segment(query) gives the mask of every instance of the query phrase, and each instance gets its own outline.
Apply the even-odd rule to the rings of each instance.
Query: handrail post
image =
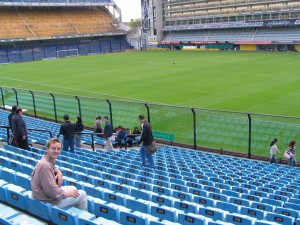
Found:
[[[92,141],[92,145],[91,146],[93,151],[95,151],[94,138],[94,134],[92,132],[91,137]]]
[[[7,142],[9,142],[9,131],[10,127],[9,126],[6,128],[7,132]]]
[[[37,117],[36,106],[35,102],[35,98],[34,93],[30,90],[28,91],[31,93],[32,97],[34,110],[34,114],[35,118]]]
[[[0,87],[2,99],[3,109],[5,109],[5,107],[4,96],[2,87]]]
[[[151,121],[150,116],[150,109],[148,104],[146,103],[145,105],[147,110],[147,114],[148,122],[151,123],[151,122],[150,119]]]
[[[248,144],[248,157],[250,160],[251,156],[251,142],[252,142],[251,138],[252,134],[251,136],[252,132],[252,120],[251,115],[250,113],[246,114],[248,115],[249,123],[249,129]]]
[[[113,120],[112,107],[110,100],[106,100],[109,105],[110,117],[110,121],[113,128]]]
[[[12,88],[12,89],[15,93],[16,100],[16,104],[19,105],[17,92],[15,88]]]
[[[193,125],[194,139],[194,148],[196,151],[197,145],[197,133],[196,118],[196,113],[194,108],[191,108],[193,115]]]
[[[78,102],[79,115],[82,119],[81,106],[80,100],[78,96],[75,96],[75,97]]]
[[[56,107],[56,103],[54,95],[52,93],[48,93],[52,96],[53,100],[53,106],[55,115],[55,119],[56,123],[58,122],[57,115]]]

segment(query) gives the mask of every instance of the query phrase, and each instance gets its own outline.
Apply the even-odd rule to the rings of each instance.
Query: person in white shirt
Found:
[[[277,150],[280,153],[279,149],[277,147],[277,140],[278,142],[277,138],[274,138],[271,143],[270,146],[270,161],[271,165],[273,163],[277,164],[278,163],[276,157]]]

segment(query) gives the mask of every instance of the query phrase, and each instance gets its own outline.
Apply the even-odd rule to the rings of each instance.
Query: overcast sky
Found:
[[[120,7],[122,12],[123,22],[128,22],[132,20],[130,19],[134,19],[141,18],[141,0],[114,0],[116,4]]]

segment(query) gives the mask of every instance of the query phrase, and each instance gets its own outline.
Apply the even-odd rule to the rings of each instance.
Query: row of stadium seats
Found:
[[[298,27],[291,27],[283,29],[281,28],[268,28],[246,29],[237,29],[215,30],[206,30],[190,33],[192,32],[184,32],[178,33],[166,34],[162,41],[170,42],[185,41],[220,41],[222,42],[227,41],[232,43],[236,41],[266,41],[264,40],[273,41],[296,41],[300,40],[300,33]]]
[[[132,197],[145,200],[143,201],[151,201],[158,204],[162,203],[168,207],[174,207],[175,204],[179,205],[177,210],[185,210],[186,213],[198,212],[200,205],[207,207],[219,207],[220,210],[228,210],[232,213],[241,213],[242,208],[245,210],[249,210],[253,213],[258,210],[257,214],[263,216],[256,219],[265,218],[265,216],[271,220],[270,218],[273,214],[277,215],[274,212],[278,213],[281,209],[286,213],[288,212],[293,215],[297,218],[299,214],[295,214],[294,210],[287,208],[291,205],[293,206],[298,204],[286,202],[284,204],[284,208],[282,208],[283,203],[279,206],[272,205],[272,201],[267,201],[257,202],[253,199],[249,201],[235,197],[229,197],[231,203],[227,203],[228,197],[222,201],[223,195],[216,192],[211,192],[213,189],[209,189],[210,196],[214,195],[219,197],[213,198],[203,197],[203,190],[201,193],[202,195],[197,196],[195,195],[198,202],[192,203],[191,199],[188,199],[189,194],[182,191],[180,192],[175,189],[173,190],[169,188],[173,193],[173,196],[160,195],[160,192],[152,194],[150,193],[154,191],[145,191],[148,186],[147,184],[147,180],[150,180],[146,177],[143,178],[143,182],[136,186],[131,188],[125,185],[121,185],[122,183],[117,183],[117,178],[113,181],[99,181],[98,185],[103,184],[102,188],[99,187],[95,189],[91,188],[91,182],[89,185],[85,184],[90,176],[81,175],[81,178],[79,178],[81,172],[78,172],[78,178],[82,181],[77,181],[73,178],[67,178],[71,184],[78,186],[78,188],[83,188],[89,190],[88,193],[97,197],[102,196],[102,200],[108,201],[112,203],[116,203],[120,204],[125,207],[125,206],[130,205],[133,200]],[[111,169],[111,174],[104,174],[106,179],[115,175]],[[290,188],[290,194],[294,193],[295,197],[298,197],[296,190]],[[65,157],[66,161],[71,160],[70,157],[74,154],[68,153],[69,157]],[[128,151],[129,155],[135,155],[136,151]],[[2,168],[2,178],[7,173]],[[73,164],[74,171],[76,171],[78,167],[74,168],[75,164],[69,162],[66,164]],[[284,197],[278,194],[277,199],[280,197],[283,201]],[[259,209],[264,209],[266,213],[261,213]],[[95,155],[101,155],[101,153],[88,153]],[[283,171],[284,168],[289,169],[288,167],[282,167],[279,169]],[[149,204],[147,205],[142,208],[149,208]],[[290,222],[289,218],[282,219]],[[250,209],[244,209],[243,207],[250,207]],[[194,206],[198,203],[198,209]],[[182,184],[177,186],[186,187]],[[197,191],[199,192],[203,189],[203,185],[202,188]],[[76,162],[75,157],[72,162]],[[275,167],[270,169],[273,170],[277,168]],[[111,190],[116,192],[112,194]],[[119,170],[118,176],[121,175]],[[33,162],[36,159],[32,158]],[[91,160],[96,158],[94,156]],[[120,162],[124,161],[122,158]],[[183,152],[187,152],[184,149]],[[291,172],[292,175],[295,172]],[[131,181],[133,177],[130,177]],[[252,197],[255,197],[254,193]],[[237,209],[235,210],[229,210],[231,209]],[[107,166],[109,169],[108,162]],[[149,174],[151,172],[146,172]],[[138,184],[138,181],[135,182]],[[265,166],[267,167],[267,163]],[[115,168],[115,172],[117,171]],[[161,178],[164,176],[160,176]],[[274,189],[275,187],[271,187]],[[182,197],[186,197],[186,199]],[[150,208],[152,209],[152,205]],[[270,211],[270,213],[266,212]],[[34,155],[33,153],[30,154]],[[299,204],[298,209],[299,211]],[[186,209],[191,208],[188,210]]]
[[[29,3],[67,3],[65,4],[72,3],[86,3],[84,4],[93,3],[103,3],[101,4],[108,3],[114,3],[110,0],[41,0],[21,0],[0,0],[0,3],[7,3],[11,2],[14,3],[18,2]]]
[[[9,47],[0,49],[0,64],[2,63],[23,62],[27,61],[40,60],[48,58],[57,58],[80,55],[84,55],[110,52],[121,51],[132,48],[127,41],[123,40],[111,40],[113,41],[108,41],[84,43],[77,43],[49,45],[41,46],[19,47]]]
[[[5,21],[2,25],[3,27],[0,31],[0,38],[24,38],[49,37],[65,35],[75,35],[107,33],[112,33],[118,30],[113,26],[114,20],[112,16],[103,8],[85,8],[75,9],[66,7],[59,10],[52,8],[22,8],[15,10],[14,8],[4,7],[0,7],[0,21]]]

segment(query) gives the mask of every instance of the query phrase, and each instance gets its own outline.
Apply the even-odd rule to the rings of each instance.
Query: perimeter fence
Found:
[[[93,123],[96,117],[100,115],[109,117],[115,128],[120,125],[132,129],[137,126],[140,126],[138,119],[138,114],[144,114],[150,122],[154,131],[171,134],[175,137],[175,143],[181,144],[193,147],[194,149],[203,148],[235,152],[248,155],[249,159],[255,156],[269,156],[269,145],[272,139],[276,137],[278,140],[278,146],[281,151],[279,157],[283,158],[283,154],[289,143],[292,140],[300,141],[300,117],[295,117],[226,111],[158,104],[143,102],[125,101],[79,96],[75,96],[35,91],[5,87],[0,87],[2,106],[11,106],[16,104],[27,110],[27,114],[31,115],[38,118],[54,120],[55,122],[62,121],[63,114],[69,114],[72,121],[75,121],[77,116],[81,116],[84,124],[89,127],[93,127]],[[297,154],[297,158],[300,159],[300,154]]]

